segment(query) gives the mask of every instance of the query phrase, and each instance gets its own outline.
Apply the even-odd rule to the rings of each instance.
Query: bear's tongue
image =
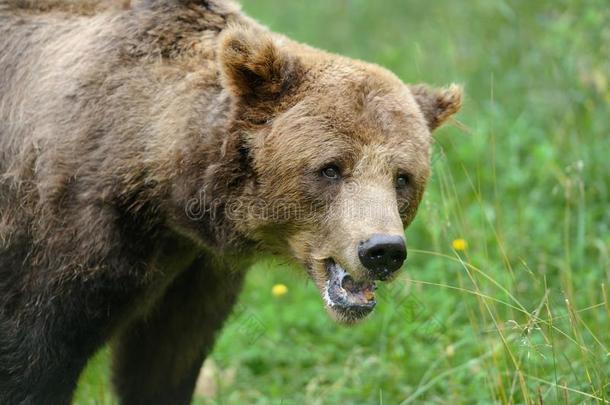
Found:
[[[330,306],[338,306],[347,308],[354,307],[373,307],[375,304],[375,293],[374,295],[375,285],[373,282],[358,282],[338,264],[330,259],[326,265],[329,278],[327,284],[327,294]]]
[[[374,299],[374,289],[375,287],[373,283],[357,282],[348,274],[343,278],[341,284],[342,288],[346,290],[348,293],[355,294],[362,294],[367,301]]]

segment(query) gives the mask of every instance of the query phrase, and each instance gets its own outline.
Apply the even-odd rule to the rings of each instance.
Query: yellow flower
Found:
[[[453,240],[452,245],[453,249],[457,251],[464,251],[467,249],[468,245],[466,241],[466,240],[459,238],[461,239],[457,239]]]
[[[272,288],[272,295],[276,297],[278,297],[282,296],[286,294],[288,290],[287,286],[283,284],[275,284]]]

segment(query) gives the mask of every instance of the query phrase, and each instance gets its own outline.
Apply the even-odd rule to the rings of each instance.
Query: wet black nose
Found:
[[[404,240],[401,236],[380,234],[376,234],[367,240],[360,242],[358,250],[359,258],[364,267],[372,271],[376,278],[383,280],[401,267],[407,256],[406,246]]]

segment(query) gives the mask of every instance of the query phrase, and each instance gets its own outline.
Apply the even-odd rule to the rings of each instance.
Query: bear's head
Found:
[[[456,85],[443,89],[406,85],[394,75],[381,67],[323,52],[256,29],[233,26],[223,34],[217,51],[223,86],[228,90],[233,101],[235,120],[250,174],[243,187],[239,228],[264,248],[296,259],[306,270],[318,288],[329,312],[339,321],[353,322],[366,316],[375,305],[375,282],[391,280],[407,258],[407,246],[404,230],[414,218],[430,173],[431,133],[461,107],[461,91]]]

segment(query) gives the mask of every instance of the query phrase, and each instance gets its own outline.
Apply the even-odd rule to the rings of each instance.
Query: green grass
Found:
[[[395,0],[310,0],[306,1],[244,0],[244,10],[274,29],[311,45],[385,65],[408,82],[427,82],[440,85],[455,81],[464,84],[467,96],[458,127],[447,127],[436,134],[433,175],[417,219],[407,232],[410,249],[409,262],[401,278],[381,291],[379,306],[366,322],[350,328],[335,325],[323,311],[318,292],[299,271],[276,263],[261,263],[251,272],[240,306],[221,336],[212,357],[216,366],[217,393],[211,398],[196,397],[195,404],[322,404],[345,403],[372,404],[531,404],[602,404],[610,402],[610,311],[608,300],[610,269],[610,8],[605,1],[445,0],[430,2]],[[114,403],[108,378],[107,351],[103,351],[92,363],[81,380],[77,404]],[[288,285],[287,295],[277,298],[270,293],[275,282]],[[465,252],[452,250],[452,240],[463,237],[469,245]]]

